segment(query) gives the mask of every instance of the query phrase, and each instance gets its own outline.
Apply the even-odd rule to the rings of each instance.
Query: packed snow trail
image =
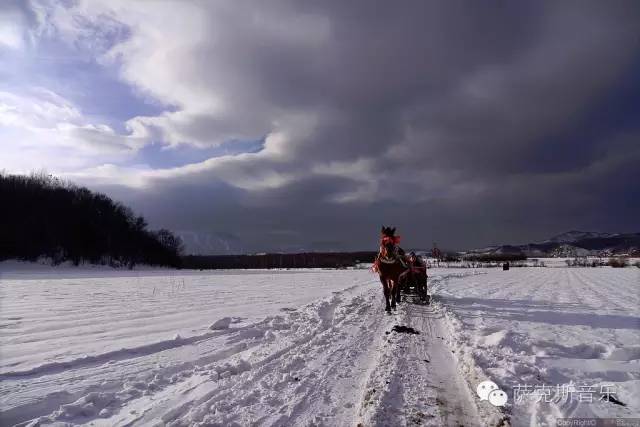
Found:
[[[453,353],[444,341],[445,328],[439,310],[433,306],[414,304],[409,296],[409,303],[405,300],[398,312],[386,326],[387,341],[381,350],[376,375],[371,375],[366,391],[369,395],[369,400],[364,402],[365,411],[361,421],[363,425],[399,426],[404,425],[451,426],[482,426],[487,421],[492,425],[494,419],[500,419],[493,414],[488,414],[493,418],[481,419],[473,397],[465,380],[460,376]],[[395,333],[389,324],[405,326],[410,333]]]
[[[352,283],[298,308],[281,307],[277,313],[249,322],[232,316],[211,324],[213,328],[191,336],[145,343],[125,349],[109,349],[101,353],[31,366],[24,362],[12,367],[6,366],[0,374],[2,398],[0,419],[3,425],[47,425],[59,422],[101,426],[152,425],[182,426],[201,425],[304,425],[350,426],[397,425],[480,425],[474,402],[464,380],[458,375],[454,358],[442,338],[441,316],[434,307],[403,304],[393,316],[384,313],[380,287],[376,277],[369,272],[351,272]],[[420,334],[409,335],[391,331],[395,325],[413,326]],[[342,272],[321,272],[331,280],[341,279]]]

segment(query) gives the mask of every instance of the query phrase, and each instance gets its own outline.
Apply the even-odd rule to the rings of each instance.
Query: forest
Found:
[[[183,257],[182,264],[184,268],[197,269],[252,269],[275,268],[342,268],[353,267],[361,263],[373,263],[376,252],[364,252],[287,253],[270,253],[250,255],[191,255]]]
[[[69,261],[76,265],[85,263],[132,267],[137,264],[142,264],[180,267],[182,242],[168,230],[162,229],[155,231],[147,229],[148,225],[143,216],[136,216],[130,208],[102,194],[43,173],[27,175],[15,175],[1,173],[0,178],[0,259],[16,259],[33,261],[44,256],[54,264]]]

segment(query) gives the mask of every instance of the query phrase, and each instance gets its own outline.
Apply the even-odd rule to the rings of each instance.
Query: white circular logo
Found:
[[[507,403],[508,399],[508,398],[507,394],[503,391],[499,389],[498,389],[491,391],[489,394],[488,399],[491,404],[495,406],[503,406]]]
[[[482,382],[478,385],[476,390],[478,397],[482,400],[488,400],[492,405],[497,406],[503,406],[507,403],[508,399],[506,392],[500,390],[498,386],[493,382],[488,380]]]
[[[493,391],[498,389],[498,387],[494,382],[490,381],[487,380],[480,383],[477,387],[477,393],[480,399],[483,400],[487,400],[490,393]]]

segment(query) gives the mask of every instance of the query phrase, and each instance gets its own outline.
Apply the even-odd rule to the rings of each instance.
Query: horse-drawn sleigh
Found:
[[[418,295],[421,302],[429,303],[427,292],[427,278],[426,267],[412,251],[408,257],[399,246],[400,237],[395,235],[395,228],[383,226],[381,232],[380,250],[375,260],[373,269],[378,272],[383,288],[386,305],[385,310],[389,312],[396,308],[396,304],[401,302],[401,295],[402,291],[409,293],[413,292]]]
[[[421,302],[429,303],[429,297],[427,294],[427,278],[426,265],[422,264],[414,253],[409,254],[409,264],[408,269],[400,278],[400,290],[409,294],[414,294],[418,296]],[[412,258],[415,260],[412,263]]]

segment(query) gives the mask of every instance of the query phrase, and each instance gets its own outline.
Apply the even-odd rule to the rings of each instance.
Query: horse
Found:
[[[374,263],[374,269],[378,272],[383,289],[386,304],[385,309],[388,312],[396,308],[396,303],[401,303],[399,276],[408,268],[402,263],[401,259],[404,255],[404,251],[396,246],[400,239],[399,236],[395,236],[395,228],[385,227],[383,225],[380,248],[380,251]]]

